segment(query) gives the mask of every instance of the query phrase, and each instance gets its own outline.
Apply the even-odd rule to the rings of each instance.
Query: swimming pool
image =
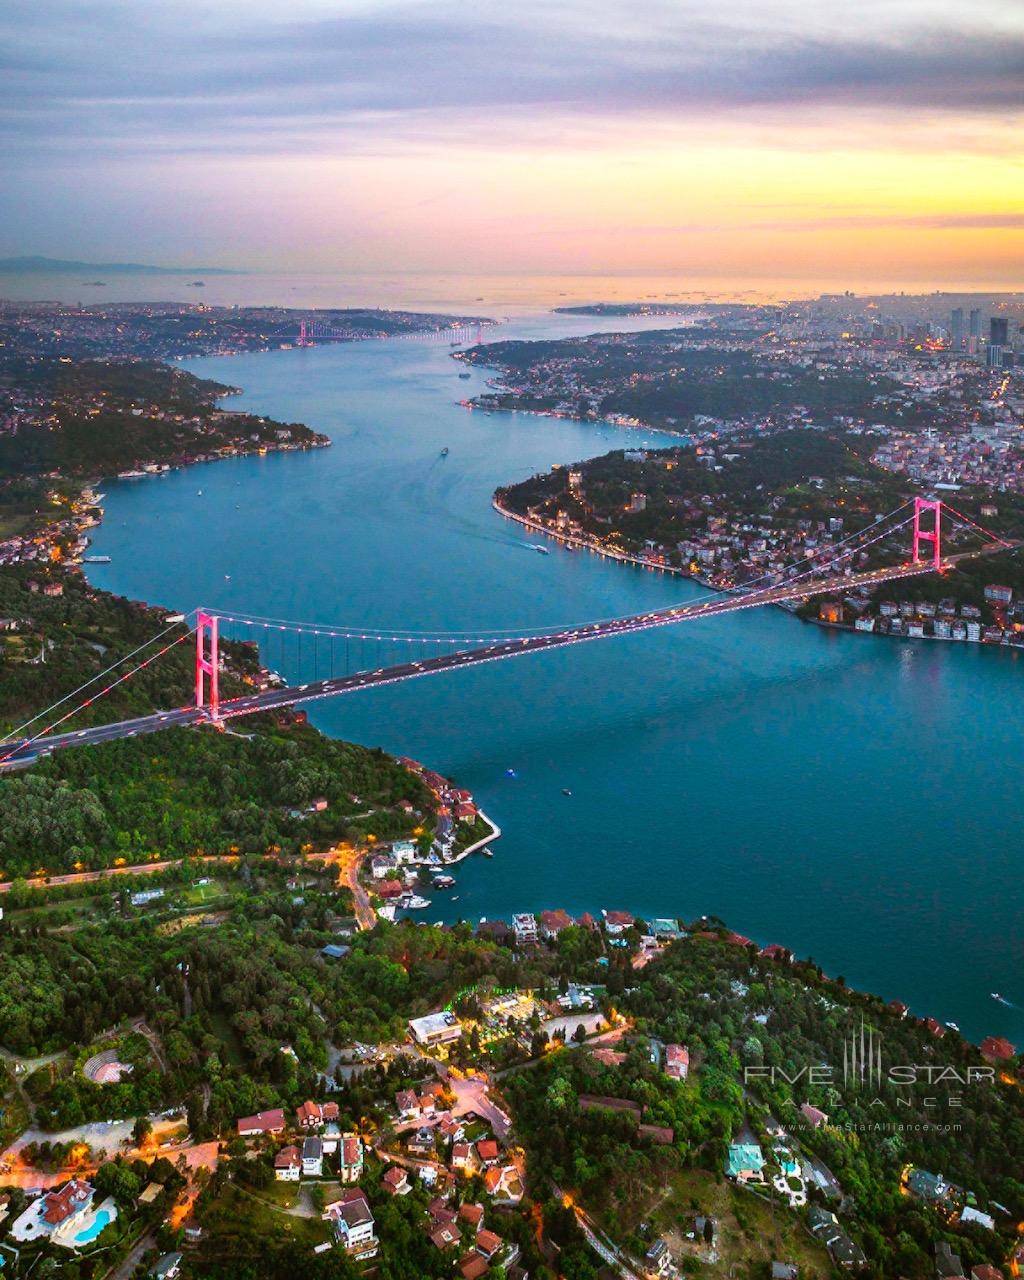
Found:
[[[97,1211],[89,1225],[84,1227],[72,1237],[71,1242],[75,1247],[93,1242],[99,1235],[114,1219],[114,1212],[104,1207]]]

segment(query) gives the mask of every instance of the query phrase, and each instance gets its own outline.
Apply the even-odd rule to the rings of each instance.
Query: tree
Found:
[[[136,1146],[142,1147],[153,1132],[153,1127],[150,1119],[146,1116],[141,1116],[136,1119],[133,1128],[133,1136]]]

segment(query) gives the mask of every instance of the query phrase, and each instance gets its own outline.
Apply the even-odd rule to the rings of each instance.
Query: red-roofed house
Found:
[[[410,1089],[399,1091],[396,1095],[396,1107],[401,1119],[411,1119],[418,1118],[420,1110],[419,1099],[415,1091]]]
[[[573,919],[562,909],[542,911],[539,916],[540,930],[542,936],[548,939],[555,939],[561,931],[573,925]]]
[[[476,1142],[476,1151],[477,1155],[484,1166],[496,1163],[500,1156],[500,1152],[497,1142],[492,1139],[485,1139]]]
[[[474,1252],[463,1258],[459,1263],[459,1270],[464,1280],[477,1280],[488,1272],[489,1263],[481,1254]]]
[[[449,1223],[444,1223],[435,1228],[430,1234],[431,1241],[438,1249],[444,1251],[457,1245],[460,1241],[460,1236],[456,1227]]]
[[[1005,1037],[988,1037],[981,1042],[980,1049],[982,1056],[991,1061],[1005,1061],[1014,1057],[1016,1052],[1015,1047]]]
[[[460,1207],[458,1215],[460,1219],[468,1224],[474,1232],[478,1232],[481,1228],[484,1215],[483,1205],[467,1202]]]
[[[274,1109],[237,1120],[237,1131],[240,1136],[250,1136],[259,1134],[283,1132],[286,1124],[283,1109]]]
[[[298,1147],[291,1145],[283,1148],[277,1153],[274,1160],[275,1178],[281,1181],[299,1181],[302,1167],[302,1159]]]
[[[926,1027],[930,1033],[939,1038],[943,1038],[946,1032],[945,1027],[932,1017],[927,1017],[924,1021]]]
[[[405,1195],[412,1190],[406,1170],[400,1166],[394,1164],[383,1174],[382,1185],[391,1195]]]
[[[352,1183],[357,1182],[363,1171],[363,1149],[361,1140],[355,1132],[347,1132],[341,1136],[339,1155],[339,1178],[342,1183]]]
[[[89,1204],[94,1193],[90,1184],[78,1179],[72,1179],[60,1191],[48,1193],[44,1198],[41,1216],[46,1223],[52,1227],[57,1227]]]
[[[908,1006],[901,1002],[896,1000],[894,1000],[889,1003],[889,1008],[901,1019],[905,1018],[908,1012]]]
[[[576,921],[577,926],[590,930],[597,929],[597,923],[594,917],[588,912],[584,912]]]
[[[460,1169],[467,1172],[473,1172],[478,1166],[476,1155],[471,1144],[464,1142],[456,1142],[452,1148],[451,1163],[453,1168]]]
[[[814,1129],[828,1123],[828,1115],[812,1105],[808,1103],[802,1103],[800,1109],[801,1113]]]
[[[761,949],[760,955],[768,959],[789,963],[793,961],[793,953],[787,948],[779,944],[770,944]]]
[[[615,911],[604,911],[604,918],[608,933],[614,936],[623,933],[633,925],[635,919],[629,912]]]
[[[466,802],[462,802],[455,805],[454,814],[456,820],[472,822],[476,820],[477,814],[477,810],[474,804]]]
[[[382,880],[376,888],[376,892],[384,899],[392,899],[400,897],[406,892],[405,886],[401,881],[392,879]]]
[[[444,1112],[441,1116],[437,1129],[445,1140],[459,1141],[463,1138],[465,1131],[463,1123],[449,1112]]]
[[[311,1100],[306,1100],[298,1107],[296,1113],[299,1128],[316,1128],[323,1122],[322,1108],[318,1102]]]
[[[475,1245],[478,1252],[489,1261],[493,1260],[503,1245],[503,1239],[488,1229],[482,1229],[477,1233]]]
[[[484,1183],[486,1191],[493,1197],[506,1203],[516,1204],[521,1200],[524,1192],[517,1168],[512,1164],[499,1167],[491,1167],[484,1172]]]
[[[627,1054],[602,1046],[593,1048],[590,1053],[593,1059],[609,1067],[615,1067],[620,1065],[626,1061]]]
[[[687,1047],[677,1044],[666,1045],[665,1074],[674,1079],[683,1080],[687,1079],[689,1068],[689,1055]]]

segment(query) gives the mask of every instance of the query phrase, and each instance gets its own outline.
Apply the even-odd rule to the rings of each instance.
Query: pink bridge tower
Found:
[[[195,704],[198,709],[207,709],[213,722],[219,721],[219,656],[218,617],[199,610],[196,618]],[[205,676],[209,676],[209,705],[205,699]]]
[[[915,497],[913,532],[913,560],[915,564],[921,560],[920,550],[922,541],[932,543],[932,559],[934,570],[941,569],[941,516],[942,504],[941,500],[928,500]],[[921,529],[921,517],[924,512],[933,512],[933,523],[931,529]]]

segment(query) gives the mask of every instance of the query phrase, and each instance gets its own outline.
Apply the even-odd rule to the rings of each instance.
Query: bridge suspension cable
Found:
[[[180,644],[190,639],[195,631],[193,627],[180,635],[146,659],[122,674],[91,697],[87,698],[28,738],[26,742],[18,742],[4,754],[0,755],[0,765],[9,760],[12,755],[51,733],[83,710],[111,692],[117,687],[130,679]],[[44,712],[34,718],[37,720],[48,713]],[[54,706],[60,705],[68,699],[64,698]]]
[[[92,677],[8,733],[5,740],[23,735],[34,723],[51,714],[71,699],[84,692],[152,645],[158,642],[182,624],[176,622],[170,624],[150,639],[144,642]],[[95,696],[100,697],[121,682],[119,679]],[[174,647],[170,644],[155,655],[154,659]],[[180,639],[184,640],[191,634],[194,628],[190,628]],[[87,701],[79,704],[76,711],[89,704]],[[141,670],[143,666],[149,665],[147,662],[134,669]],[[192,617],[193,610],[185,618]]]
[[[529,638],[537,635],[615,621],[617,616],[528,628],[490,628],[485,631],[448,628],[438,632],[405,628],[374,628],[359,624],[303,622],[244,611],[222,612],[212,609],[223,622],[268,630],[352,640],[426,644],[495,643],[514,638]],[[852,553],[840,549],[874,531],[913,503],[909,500],[872,524],[850,534],[827,548],[828,554],[815,550],[786,566],[781,572],[793,580],[792,570],[805,563],[811,564],[811,572]],[[911,517],[880,532],[862,546],[868,546],[910,524]],[[775,576],[778,571],[769,570],[743,585],[748,588]],[[705,594],[711,599],[721,593],[711,588]]]

